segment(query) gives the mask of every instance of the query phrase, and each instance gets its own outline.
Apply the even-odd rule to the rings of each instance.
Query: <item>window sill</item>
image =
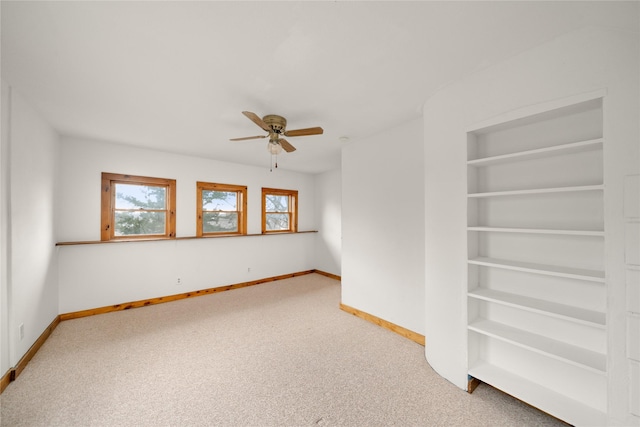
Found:
[[[141,242],[160,241],[192,240],[201,239],[211,239],[236,238],[262,236],[269,236],[289,234],[296,234],[317,233],[317,230],[311,230],[309,231],[287,232],[247,234],[242,235],[234,234],[228,234],[217,236],[204,236],[200,237],[194,236],[190,236],[170,238],[162,237],[164,238],[147,238],[123,239],[104,241],[82,241],[60,242],[56,243],[56,246],[88,245],[95,244],[106,244],[129,243]]]

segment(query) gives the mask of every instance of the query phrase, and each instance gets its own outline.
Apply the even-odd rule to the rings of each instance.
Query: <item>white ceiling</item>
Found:
[[[265,139],[230,143],[229,138],[257,135],[265,133],[240,113],[244,110],[264,114],[281,114],[289,120],[288,129],[323,126],[324,135],[288,138],[299,150],[278,157],[280,168],[313,174],[340,167],[341,135],[353,141],[420,116],[423,102],[445,85],[475,71],[578,28],[595,25],[637,30],[638,17],[628,13],[628,6],[618,2],[353,2],[349,1],[225,2],[151,2],[13,2],[1,1],[2,78],[31,102],[61,135],[78,136],[264,167],[270,165]]]

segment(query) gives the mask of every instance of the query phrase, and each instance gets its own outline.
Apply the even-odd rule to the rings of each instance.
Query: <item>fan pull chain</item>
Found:
[[[271,157],[270,168],[270,172],[273,172],[274,164],[274,155],[275,157],[275,168],[278,168],[277,159],[277,154],[272,154]]]

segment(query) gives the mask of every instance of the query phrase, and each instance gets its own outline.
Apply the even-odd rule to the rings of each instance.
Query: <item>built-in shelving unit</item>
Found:
[[[598,328],[604,329],[606,325],[606,313],[597,311],[585,309],[565,304],[561,304],[546,300],[528,297],[521,295],[487,289],[481,289],[479,288],[469,292],[468,297],[513,307],[549,316],[556,317]]]
[[[521,160],[528,160],[554,156],[555,155],[576,153],[593,150],[602,150],[603,138],[596,139],[552,146],[540,149],[526,150],[525,151],[474,159],[467,161],[468,165],[475,166],[486,166],[488,165]]]
[[[569,267],[539,264],[483,257],[477,257],[477,258],[467,260],[469,264],[506,269],[525,272],[575,279],[605,283],[604,271],[578,269]]]
[[[518,328],[511,327],[502,323],[495,322],[487,320],[480,320],[470,324],[468,329],[479,333],[529,350],[535,352],[546,355],[576,366],[595,371],[597,373],[605,373],[606,357],[605,355],[576,346],[567,344],[561,341],[550,339],[542,335],[530,333]]]
[[[606,423],[607,399],[606,275],[604,269],[604,210],[602,98],[594,95],[582,100],[556,104],[533,115],[499,120],[468,132],[468,225],[468,286],[467,293],[469,374],[559,418],[576,425],[597,425]]]
[[[572,418],[574,425],[591,425],[602,426],[606,425],[606,416],[602,412],[569,397],[563,394],[508,371],[487,363],[480,363],[469,369],[469,374],[476,378],[491,378],[493,385],[509,394],[513,395],[530,404],[537,407],[543,407],[545,411],[562,419]],[[523,384],[528,385],[523,388]]]
[[[504,191],[499,192],[477,193],[472,193],[468,194],[469,198],[478,197],[495,197],[504,196],[527,195],[538,194],[567,192],[590,191],[602,190],[605,188],[601,185],[591,185],[589,186],[559,187],[560,188],[549,188],[526,190]]]
[[[476,226],[474,227],[468,227],[469,231],[499,232],[518,233],[543,234],[569,235],[584,236],[604,236],[604,231],[579,230],[559,229],[524,228],[489,227],[480,227]]]

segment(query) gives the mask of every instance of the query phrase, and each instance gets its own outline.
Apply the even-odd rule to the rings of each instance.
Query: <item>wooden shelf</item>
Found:
[[[467,231],[492,232],[517,233],[538,234],[570,235],[581,236],[604,237],[604,231],[592,230],[578,230],[556,229],[547,229],[525,228],[511,228],[495,227],[474,226],[466,228],[469,230]]]
[[[468,327],[469,330],[524,348],[529,350],[588,370],[600,374],[606,374],[606,355],[561,342],[536,334],[519,329],[500,323],[484,319],[472,322]]]
[[[602,148],[603,141],[602,137],[597,139],[589,140],[565,144],[549,147],[495,156],[470,160],[466,163],[470,166],[478,167],[509,162],[534,159],[566,154],[582,152],[594,150]]]
[[[499,304],[524,310],[570,321],[602,329],[606,328],[606,316],[604,312],[589,310],[525,296],[488,289],[481,288],[477,288],[467,294],[469,297]]]
[[[91,245],[92,244],[108,244],[123,243],[142,242],[165,241],[188,240],[221,239],[228,238],[238,238],[262,236],[269,236],[291,234],[317,233],[316,230],[307,231],[287,232],[251,234],[228,234],[199,236],[187,236],[171,238],[147,238],[125,239],[120,239],[104,241],[79,241],[57,242],[55,246]]]
[[[506,269],[525,272],[575,279],[605,283],[605,275],[603,271],[581,269],[558,266],[507,260],[484,257],[479,257],[468,260],[469,264],[491,267]]]
[[[481,361],[468,369],[470,375],[524,401],[533,406],[540,408],[551,415],[566,421],[574,425],[595,426],[602,426],[607,424],[607,418],[605,413],[570,398],[553,390],[483,361]]]
[[[555,193],[570,192],[595,191],[600,191],[604,190],[604,185],[588,185],[584,186],[578,186],[536,189],[522,190],[516,190],[493,192],[471,193],[467,195],[470,198],[499,197],[504,196],[531,195]]]

